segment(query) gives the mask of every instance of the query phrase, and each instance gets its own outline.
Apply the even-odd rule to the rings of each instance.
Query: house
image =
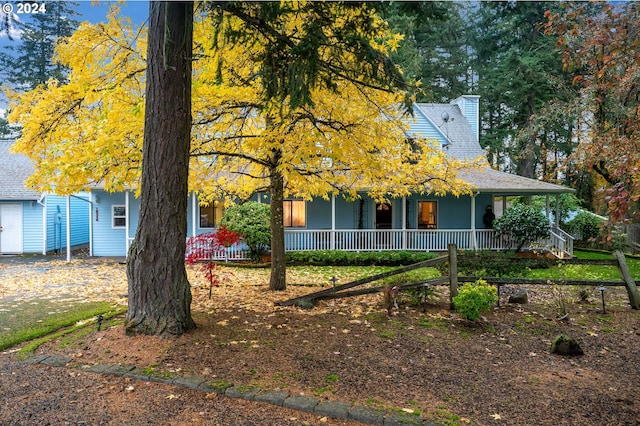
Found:
[[[33,165],[26,156],[11,153],[9,149],[14,141],[0,141],[0,254],[17,254],[36,253],[40,254],[70,252],[70,248],[89,245],[90,225],[88,193],[66,197],[34,191],[25,186],[25,180],[33,173]]]
[[[308,201],[297,199],[284,200],[285,242],[286,251],[325,249],[360,251],[405,249],[410,250],[445,251],[449,243],[455,243],[460,249],[503,249],[511,247],[511,242],[496,238],[494,230],[485,228],[482,218],[487,206],[492,206],[496,215],[500,216],[513,196],[530,195],[556,195],[573,190],[561,186],[493,170],[488,165],[484,168],[464,171],[461,176],[476,188],[472,195],[458,197],[417,194],[395,199],[387,203],[379,203],[362,192],[360,200],[350,201],[334,196],[329,201],[319,198]],[[447,154],[460,159],[472,159],[485,154],[479,143],[479,96],[466,95],[446,104],[415,104],[411,132],[414,136],[438,140]],[[98,256],[123,256],[135,234],[140,201],[128,193],[108,193],[98,188],[92,191],[93,211],[93,237],[92,254]],[[214,230],[223,212],[222,205],[200,206],[192,193],[188,213],[188,236]],[[543,244],[559,253],[572,254],[572,238],[555,224],[551,239]],[[269,202],[268,194],[255,194],[254,199],[263,202]]]

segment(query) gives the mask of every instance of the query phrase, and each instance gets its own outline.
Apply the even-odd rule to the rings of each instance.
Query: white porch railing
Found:
[[[510,238],[498,237],[495,231],[486,229],[476,230],[448,230],[444,229],[428,230],[419,229],[395,230],[300,230],[286,229],[285,234],[285,251],[332,250],[355,251],[413,250],[418,251],[446,251],[449,244],[456,244],[460,250],[503,250],[516,249],[518,244]],[[571,236],[562,230],[555,228],[548,239],[531,244],[528,248],[532,249],[536,248],[561,252],[571,256],[573,252],[573,240]]]
[[[380,251],[403,250],[445,252],[450,244],[456,244],[459,250],[514,250],[519,246],[514,240],[498,236],[494,230],[486,229],[474,230],[447,230],[443,229],[431,230],[416,229],[398,230],[300,230],[286,229],[285,234],[285,251],[333,250],[354,251]],[[573,256],[573,237],[561,229],[553,227],[549,239],[539,241],[524,247],[531,250],[547,250],[559,256]],[[248,248],[242,244],[237,244],[230,247],[219,250],[214,253],[214,260],[223,261],[246,260],[250,258]],[[128,239],[127,248],[130,244],[132,239]],[[190,248],[197,251],[197,246]]]

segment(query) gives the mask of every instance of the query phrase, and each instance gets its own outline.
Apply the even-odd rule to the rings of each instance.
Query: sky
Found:
[[[75,8],[79,15],[73,18],[79,22],[88,21],[94,23],[106,21],[106,16],[110,6],[119,2],[113,1],[77,0],[71,3],[78,4]],[[46,2],[21,2],[14,0],[0,0],[0,19],[4,18],[4,14],[9,10],[13,14],[15,19],[25,22],[29,20],[30,16],[27,12],[27,8],[31,9],[34,5],[45,5],[44,9],[38,8],[42,13],[46,13]],[[141,24],[147,20],[149,4],[147,0],[131,0],[125,3],[119,3],[121,10],[121,15],[130,17],[134,23]],[[8,35],[4,32],[0,32],[0,50],[14,43],[19,43],[19,33],[13,32],[11,33],[13,40],[9,40]],[[5,117],[6,102],[0,94],[0,117]]]

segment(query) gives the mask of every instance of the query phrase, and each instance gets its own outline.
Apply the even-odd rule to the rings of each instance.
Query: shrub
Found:
[[[428,252],[402,251],[364,252],[351,252],[336,250],[318,250],[314,251],[304,251],[290,252],[286,254],[287,263],[296,265],[337,266],[394,266],[407,265],[435,258],[436,254]]]
[[[463,252],[458,257],[458,273],[465,276],[500,277],[522,277],[524,272],[531,269],[547,269],[556,263],[552,259],[542,258],[516,258],[514,252],[505,252],[478,251],[474,252]]]
[[[224,247],[229,247],[240,240],[241,235],[222,226],[221,225],[216,233],[209,232],[190,237],[187,242],[186,253],[186,263],[190,265],[198,266],[197,270],[206,278],[210,285],[209,294],[210,299],[212,296],[212,286],[217,286],[220,282],[220,278],[217,273],[217,265],[212,261],[216,253],[224,249]]]
[[[481,312],[488,311],[498,301],[497,288],[490,285],[485,281],[480,279],[473,283],[463,285],[459,290],[458,296],[453,297],[454,308],[466,318],[470,320],[474,320],[480,317]]]
[[[596,240],[601,233],[601,228],[604,221],[595,215],[589,212],[581,211],[572,220],[567,223],[567,231],[572,234],[582,241]]]
[[[533,242],[541,238],[548,237],[550,232],[550,228],[549,221],[543,213],[534,207],[523,205],[517,205],[506,210],[502,216],[494,221],[494,228],[498,234],[513,238],[518,243],[518,247],[516,251],[520,251],[523,245],[528,242]]]
[[[242,234],[243,240],[249,248],[252,259],[257,260],[261,254],[265,252],[269,247],[271,238],[270,229],[270,206],[266,204],[251,201],[242,204],[234,205],[226,209],[220,224],[232,231]]]

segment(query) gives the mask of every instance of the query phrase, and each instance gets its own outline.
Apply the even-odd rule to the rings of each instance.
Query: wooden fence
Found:
[[[621,276],[621,280],[584,280],[489,277],[458,276],[458,252],[456,244],[450,244],[446,255],[399,268],[369,277],[360,279],[341,285],[319,291],[303,296],[278,302],[275,303],[280,306],[302,305],[309,306],[322,299],[333,299],[343,297],[348,297],[385,291],[388,286],[379,286],[353,290],[356,287],[410,271],[422,268],[437,266],[448,262],[449,277],[441,277],[423,281],[403,283],[397,286],[397,291],[419,288],[426,288],[433,285],[441,285],[449,283],[450,289],[450,304],[453,308],[452,298],[458,295],[458,283],[474,282],[481,278],[489,283],[500,287],[507,284],[520,285],[562,285],[579,286],[614,287],[625,286],[632,309],[640,309],[640,297],[636,286],[640,283],[633,280],[627,266],[624,254],[620,251],[613,252],[613,260],[587,261],[574,259],[562,260],[563,263],[584,263],[613,265],[617,266]],[[516,258],[509,261],[520,261]]]

